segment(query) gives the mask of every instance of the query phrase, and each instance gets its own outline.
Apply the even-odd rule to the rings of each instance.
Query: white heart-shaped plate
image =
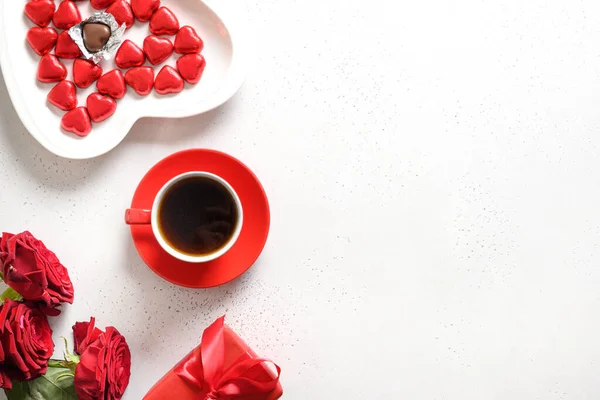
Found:
[[[239,22],[214,5],[202,0],[163,0],[162,4],[172,10],[179,19],[181,26],[191,25],[204,41],[203,55],[208,62],[201,81],[195,85],[187,84],[183,92],[173,95],[161,96],[154,91],[146,97],[138,96],[129,86],[125,97],[119,101],[115,114],[104,122],[93,124],[92,132],[84,139],[61,130],[60,123],[64,113],[46,102],[47,94],[54,85],[41,83],[37,79],[37,69],[40,58],[29,46],[26,41],[27,31],[34,26],[24,14],[25,1],[0,0],[0,64],[11,99],[17,112],[26,128],[46,149],[62,157],[76,159],[92,158],[110,151],[122,141],[136,121],[143,117],[187,117],[211,110],[226,102],[240,87],[244,79],[249,52],[243,42],[244,38]],[[145,37],[150,35],[148,24],[136,21],[134,26],[125,32],[124,39],[130,39],[141,48]],[[90,88],[77,90],[79,106],[84,106],[88,95],[96,91],[94,83]],[[95,11],[87,1],[77,3],[84,20]],[[177,54],[175,54],[162,64],[154,67],[156,73],[166,64],[176,67]],[[117,67],[112,59],[101,63],[105,73]],[[72,60],[61,59],[69,71],[67,79],[72,80]]]

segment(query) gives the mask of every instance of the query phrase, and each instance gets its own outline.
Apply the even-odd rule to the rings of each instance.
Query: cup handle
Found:
[[[127,209],[125,213],[125,223],[129,225],[146,225],[151,223],[151,210],[137,209]]]

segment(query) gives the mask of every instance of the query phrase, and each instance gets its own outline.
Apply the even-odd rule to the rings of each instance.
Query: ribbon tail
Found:
[[[190,358],[181,365],[175,369],[175,373],[200,391],[204,390],[211,392],[215,387],[222,374],[224,359],[224,316],[217,320],[203,332],[202,339],[199,349],[194,350]]]
[[[222,374],[225,358],[224,329],[224,316],[219,318],[210,326],[205,330],[202,336],[202,341],[200,346],[201,352],[201,357],[204,374],[204,381],[213,388],[220,379]]]

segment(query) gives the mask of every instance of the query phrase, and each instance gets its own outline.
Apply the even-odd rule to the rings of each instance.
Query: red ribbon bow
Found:
[[[175,373],[200,391],[198,400],[227,400],[242,399],[248,396],[254,396],[267,395],[277,388],[281,368],[269,360],[258,358],[240,359],[233,363],[228,369],[224,370],[225,352],[224,329],[224,316],[218,319],[203,332],[200,348],[200,354],[195,353],[184,363],[176,368]],[[248,377],[256,374],[248,374],[252,369],[263,363],[271,363],[275,368],[277,372],[276,378],[266,381]],[[205,392],[204,398],[199,397]]]

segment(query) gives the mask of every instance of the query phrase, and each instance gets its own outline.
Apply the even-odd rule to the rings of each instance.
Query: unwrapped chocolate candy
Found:
[[[96,53],[101,50],[106,44],[110,38],[111,34],[111,30],[109,26],[99,23],[88,23],[83,26],[83,42],[86,49],[92,53]]]
[[[103,59],[109,60],[112,59],[122,42],[123,34],[126,28],[125,24],[119,26],[113,15],[105,12],[95,12],[87,19],[69,29],[69,34],[80,49],[85,59],[98,63]]]

